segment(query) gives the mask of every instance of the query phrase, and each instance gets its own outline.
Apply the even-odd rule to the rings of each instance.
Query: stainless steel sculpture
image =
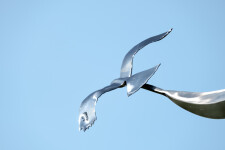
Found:
[[[164,90],[159,88],[152,85],[146,84],[141,88],[166,96],[167,97],[176,104],[181,107],[191,112],[200,116],[201,116],[214,119],[221,119],[225,118],[225,89],[216,91],[208,92],[186,92],[182,91]]]
[[[120,73],[120,78],[113,80],[111,84],[101,89],[94,92],[84,99],[84,100],[81,104],[79,114],[79,130],[85,130],[92,126],[95,120],[97,119],[95,110],[95,106],[99,97],[106,92],[108,92],[115,89],[120,88],[127,86],[127,92],[128,96],[130,96],[141,88],[163,95],[167,97],[175,103],[181,107],[195,114],[205,117],[209,118],[220,119],[225,118],[225,89],[217,91],[200,93],[165,90],[159,88],[152,85],[146,84],[148,80],[152,77],[157,70],[160,64],[152,68],[142,72],[132,75],[132,70],[133,58],[136,53],[145,46],[149,44],[160,40],[167,36],[172,30],[172,29],[167,32],[161,34],[147,39],[138,44],[131,49],[126,55],[123,61]]]

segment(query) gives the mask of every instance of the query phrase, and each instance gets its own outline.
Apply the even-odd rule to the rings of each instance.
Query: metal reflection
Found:
[[[128,96],[129,96],[139,90],[154,74],[157,70],[160,65],[158,65],[150,69],[136,74],[132,76],[132,63],[134,55],[141,49],[147,45],[149,44],[160,40],[167,36],[172,30],[172,29],[167,32],[161,34],[147,39],[143,41],[135,46],[126,54],[122,64],[120,78],[113,80],[111,84],[108,86],[102,89],[98,90],[94,92],[84,99],[82,103],[81,104],[79,114],[79,130],[83,130],[84,131],[94,124],[95,120],[97,119],[95,110],[95,106],[99,97],[106,92],[108,92],[115,89],[123,87],[127,85],[127,92]]]
[[[201,116],[214,119],[221,119],[225,118],[225,89],[216,91],[206,92],[192,92],[178,91],[168,90],[164,90],[155,86],[147,84],[145,84],[142,88],[165,96],[167,97],[176,104],[181,107],[191,112],[200,116]]]
[[[157,70],[159,66],[160,65],[158,65],[154,67],[145,71],[135,74],[133,76],[125,78],[120,78],[113,80],[111,84],[110,85],[103,88],[94,92],[84,99],[82,103],[81,104],[79,114],[79,130],[84,130],[84,131],[93,125],[96,119],[97,119],[95,110],[95,106],[97,102],[99,97],[103,94],[107,92],[111,91],[115,89],[125,87],[127,82],[127,87],[128,95],[130,95],[134,93],[140,89],[154,74]]]
[[[145,46],[149,44],[160,40],[167,36],[173,29],[156,36],[147,39],[143,41],[135,46],[125,55],[121,68],[120,74],[120,78],[113,80],[110,85],[103,88],[94,92],[84,99],[80,106],[79,117],[79,129],[84,131],[92,126],[96,119],[97,119],[95,110],[95,106],[99,97],[103,94],[118,88],[123,88],[121,87],[127,86],[127,95],[129,96],[135,93],[141,88],[163,95],[167,97],[179,106],[193,113],[204,117],[218,119],[225,118],[225,89],[219,91],[198,93],[192,92],[184,92],[180,91],[164,90],[155,86],[147,84],[148,80],[152,77],[157,70],[159,68],[160,64],[150,69],[132,75],[132,70],[133,58],[136,53]]]
[[[122,63],[120,74],[120,78],[129,77],[132,75],[132,70],[133,58],[136,53],[141,49],[147,45],[151,43],[156,42],[166,37],[172,30],[171,28],[169,31],[153,37],[151,37],[143,41],[132,48],[125,56]]]

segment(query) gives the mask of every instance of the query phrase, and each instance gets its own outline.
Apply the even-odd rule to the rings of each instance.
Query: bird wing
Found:
[[[152,68],[138,73],[126,79],[128,80],[126,80],[127,86],[127,92],[128,96],[132,95],[133,94],[141,88],[144,84],[148,82],[148,81],[154,74],[158,69],[160,65],[160,64]]]
[[[96,119],[97,119],[95,110],[95,106],[99,97],[106,92],[108,92],[115,89],[119,88],[122,85],[119,83],[114,83],[112,84],[94,92],[84,99],[82,103],[81,104],[79,112],[79,130],[84,130],[84,131],[92,125]]]
[[[149,38],[141,42],[132,48],[125,56],[122,63],[120,74],[120,78],[130,77],[132,74],[132,70],[133,58],[136,53],[141,49],[147,45],[149,44],[160,40],[167,36],[172,30],[171,28],[170,30],[166,32],[156,36],[152,37]]]

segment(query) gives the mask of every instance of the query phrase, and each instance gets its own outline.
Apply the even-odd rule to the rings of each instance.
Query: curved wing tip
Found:
[[[172,27],[168,32],[167,30],[167,36],[173,29]]]
[[[164,35],[163,36],[160,40],[164,38],[169,34],[170,34],[170,32],[174,29],[172,28],[168,31],[163,33]]]
[[[157,70],[161,65],[161,64],[160,62],[157,66],[156,64]]]

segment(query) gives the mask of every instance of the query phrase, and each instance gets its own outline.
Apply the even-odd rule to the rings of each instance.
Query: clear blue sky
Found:
[[[96,109],[98,119],[93,126],[86,133],[78,131],[78,116],[80,103],[90,93],[107,85],[114,79],[119,77],[120,68],[124,55],[137,43],[147,38],[165,32],[171,28],[175,28],[170,35],[161,41],[148,46],[138,53],[134,60],[134,73],[150,68],[162,62],[160,68],[148,83],[167,89],[190,91],[211,91],[225,88],[225,36],[225,1],[196,1],[192,0],[184,1],[157,1],[141,0],[135,1],[131,0],[123,1],[116,0],[112,1],[82,1],[70,0],[56,1],[0,0],[0,124],[0,150],[104,150],[127,149],[132,150],[143,149],[165,150],[163,149],[180,150],[200,149],[209,150],[224,150],[225,120],[213,120],[194,115],[177,106],[166,98],[144,90],[139,91],[128,98],[125,88],[113,91],[102,96],[99,100]]]

